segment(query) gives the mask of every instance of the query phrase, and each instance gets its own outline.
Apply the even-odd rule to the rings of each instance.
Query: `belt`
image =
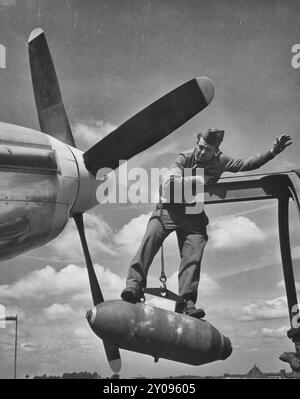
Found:
[[[192,207],[196,205],[194,203],[193,205],[178,203],[158,203],[156,206],[156,210],[166,209],[168,210],[172,209],[173,210],[184,211],[185,209],[185,207]],[[205,212],[203,211],[202,211],[201,214]]]

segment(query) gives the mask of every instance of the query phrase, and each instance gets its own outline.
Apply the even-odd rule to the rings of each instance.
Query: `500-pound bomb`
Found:
[[[232,349],[229,338],[222,335],[218,330],[205,320],[199,320],[186,315],[176,313],[141,303],[134,304],[119,300],[114,300],[101,303],[87,312],[87,319],[93,331],[102,339],[110,342],[120,348],[153,356],[155,359],[163,358],[192,365],[199,365],[209,363],[218,360],[223,360],[230,356]]]

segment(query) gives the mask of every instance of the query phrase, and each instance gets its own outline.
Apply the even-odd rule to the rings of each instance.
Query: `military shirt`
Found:
[[[270,150],[245,158],[235,158],[225,154],[222,151],[218,150],[210,160],[202,163],[197,160],[195,155],[196,149],[194,151],[181,153],[176,157],[171,167],[169,172],[164,178],[161,191],[161,202],[166,203],[173,203],[178,201],[174,200],[174,187],[179,186],[183,190],[186,183],[192,179],[184,176],[184,171],[186,168],[193,169],[200,168],[204,170],[204,179],[203,184],[216,183],[220,177],[225,172],[230,172],[234,173],[238,172],[249,171],[257,169],[275,157]],[[196,202],[194,201],[184,201],[184,195],[182,196],[184,204]]]

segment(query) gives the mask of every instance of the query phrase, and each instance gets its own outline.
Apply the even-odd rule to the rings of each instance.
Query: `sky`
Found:
[[[86,150],[134,114],[179,85],[197,76],[208,76],[215,86],[215,97],[207,108],[164,140],[132,159],[128,166],[169,167],[177,153],[193,148],[197,132],[212,128],[225,129],[225,138],[221,148],[223,152],[236,157],[245,157],[271,148],[276,137],[285,132],[293,137],[293,145],[258,171],[264,173],[298,168],[299,139],[300,71],[292,65],[292,47],[300,41],[300,2],[292,0],[257,1],[233,0],[85,0],[0,0],[0,43],[6,47],[6,68],[0,69],[0,121],[39,129],[31,83],[26,40],[33,29],[40,26],[45,31],[61,87],[64,103],[78,148]],[[264,371],[277,371],[287,366],[277,359],[283,351],[293,351],[293,344],[285,337],[289,324],[278,240],[276,201],[206,206],[206,212],[210,219],[209,236],[203,259],[197,305],[205,308],[208,320],[232,341],[233,353],[227,360],[196,367],[164,360],[154,363],[151,357],[121,350],[123,366],[120,376],[126,378],[137,376],[158,377],[173,375],[222,375],[226,373],[246,373],[255,363]],[[90,329],[85,319],[85,312],[92,306],[83,256],[74,223],[71,219],[64,231],[52,242],[43,247],[0,263],[0,301],[10,314],[17,312],[20,319],[18,377],[88,370],[108,377],[112,374],[106,362],[102,344]],[[105,204],[96,207],[85,215],[88,240],[97,274],[106,299],[117,299],[124,286],[129,263],[138,247],[154,204]],[[0,378],[10,378],[13,373],[14,324],[7,324],[7,328],[0,330]],[[179,256],[175,236],[171,235],[166,241],[165,250],[168,288],[176,291]],[[291,243],[298,293],[300,289],[299,259],[300,255],[298,217],[292,203],[290,209]],[[149,273],[149,286],[158,286],[159,260],[157,256]],[[148,297],[148,303],[170,309],[171,303]]]

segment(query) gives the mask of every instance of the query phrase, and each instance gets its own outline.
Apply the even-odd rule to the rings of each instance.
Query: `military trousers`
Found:
[[[139,290],[146,287],[148,271],[154,257],[160,248],[164,240],[171,232],[176,231],[180,255],[180,263],[178,277],[178,281],[179,295],[183,297],[186,301],[192,301],[195,305],[197,298],[198,288],[200,277],[200,268],[204,249],[208,239],[206,228],[208,223],[208,219],[204,211],[199,214],[186,214],[183,206],[178,209],[170,207],[166,209],[157,209],[151,216],[147,226],[146,231],[139,248],[130,265],[126,284],[127,288],[134,288]]]

